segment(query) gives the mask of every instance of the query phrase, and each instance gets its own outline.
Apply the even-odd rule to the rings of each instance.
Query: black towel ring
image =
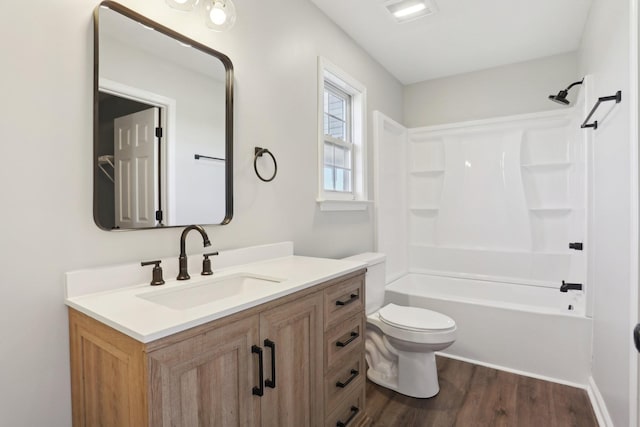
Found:
[[[254,152],[254,170],[259,179],[265,182],[270,182],[276,177],[277,173],[277,162],[274,156],[268,149],[259,147],[255,147]],[[258,171],[257,166],[257,161],[258,157],[262,157],[263,154],[268,154],[273,161],[274,165],[274,171],[272,177],[266,179],[262,177]]]

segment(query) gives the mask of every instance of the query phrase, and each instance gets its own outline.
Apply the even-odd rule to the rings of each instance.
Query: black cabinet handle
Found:
[[[359,333],[354,331],[350,333],[350,338],[347,340],[343,342],[341,341],[337,341],[336,344],[337,347],[345,347],[359,337]]]
[[[348,419],[343,422],[339,420],[336,424],[336,427],[345,427],[355,418],[359,411],[359,408],[355,406],[351,406],[350,411],[351,409],[351,414]]]
[[[258,354],[259,366],[259,386],[254,386],[252,390],[252,395],[262,396],[264,395],[263,378],[263,349],[256,345],[254,345],[250,348],[252,353]]]
[[[337,300],[335,304],[337,305],[335,306],[344,306],[349,304],[353,302],[359,298],[359,295],[357,294],[351,293],[349,299],[345,301]]]
[[[264,346],[271,349],[271,378],[264,381],[265,386],[272,388],[276,388],[276,352],[275,343],[268,339],[264,339]]]
[[[634,343],[636,348],[639,353],[640,351],[640,323],[635,326],[633,336],[634,334]]]
[[[340,381],[336,382],[336,387],[343,388],[344,388],[356,378],[359,374],[358,370],[353,369],[352,368],[350,372],[351,376],[344,382]]]

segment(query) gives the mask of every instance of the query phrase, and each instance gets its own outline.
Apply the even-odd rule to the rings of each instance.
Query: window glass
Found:
[[[324,153],[324,186],[325,191],[351,192],[352,186],[351,180],[352,158],[351,152],[352,148],[351,143],[350,114],[351,96],[329,82],[325,80],[323,120],[325,138]]]

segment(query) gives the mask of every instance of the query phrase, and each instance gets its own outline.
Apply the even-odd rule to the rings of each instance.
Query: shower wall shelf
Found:
[[[115,183],[113,174],[115,173],[115,167],[113,162],[114,156],[112,155],[103,155],[98,157],[98,166],[107,178],[113,183]],[[111,173],[107,170],[107,166],[111,166]]]
[[[422,212],[437,211],[440,209],[439,206],[415,206],[408,208],[412,211],[417,212]]]
[[[430,169],[414,170],[410,172],[411,175],[420,176],[424,176],[439,175],[444,173],[445,172],[444,168],[433,168],[435,169]]]
[[[561,169],[570,167],[572,164],[572,162],[566,161],[559,161],[557,162],[544,162],[536,163],[522,164],[521,166],[524,168],[533,170],[556,169]]]
[[[598,128],[598,122],[596,119],[593,123],[587,124],[593,115],[600,105],[601,103],[606,102],[613,101],[617,104],[621,102],[621,91],[617,91],[615,95],[603,97],[600,97],[585,120],[581,126],[581,128],[593,128],[594,130]]]
[[[567,213],[573,210],[573,208],[572,207],[552,206],[547,207],[545,206],[540,206],[538,207],[529,207],[528,209],[529,211],[538,212],[567,212]]]

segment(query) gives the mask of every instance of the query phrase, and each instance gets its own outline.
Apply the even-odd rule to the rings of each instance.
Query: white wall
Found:
[[[92,35],[91,12],[97,1],[60,0],[53,2],[1,2],[0,25],[5,35],[0,42],[4,60],[0,72],[0,90],[4,101],[0,106],[3,142],[0,146],[0,197],[3,207],[0,234],[2,296],[0,300],[0,426],[70,426],[70,398],[67,319],[63,298],[63,272],[80,268],[177,255],[180,228],[116,233],[100,231],[92,220]],[[367,86],[369,112],[377,108],[398,121],[402,118],[402,86],[331,23],[310,2],[295,0],[268,2],[245,0],[236,2],[239,18],[229,33],[213,33],[204,27],[201,17],[168,9],[164,0],[127,0],[122,3],[230,55],[236,71],[235,217],[229,226],[207,228],[215,250],[292,239],[301,255],[341,256],[374,248],[371,213],[321,213],[316,205],[316,57],[324,55]],[[256,144],[270,149],[279,160],[279,175],[271,184],[261,183],[252,171],[253,148]],[[198,236],[189,237],[189,252],[203,252]]]
[[[578,68],[576,53],[567,53],[544,58],[493,68],[481,71],[430,80],[405,86],[404,95],[405,125],[409,128],[527,113],[550,110],[564,107],[547,99],[548,95],[554,94],[582,78]],[[570,91],[569,99],[573,101],[579,88],[575,87]]]
[[[622,90],[622,100],[600,124],[597,130],[591,130],[593,138],[593,183],[591,191],[590,252],[589,282],[595,292],[592,375],[603,398],[614,426],[629,426],[631,333],[630,322],[630,297],[633,293],[630,273],[632,265],[630,257],[633,241],[632,236],[631,191],[637,191],[637,186],[632,186],[632,167],[637,169],[637,159],[632,157],[632,145],[638,142],[630,138],[630,116],[631,112],[629,63],[629,21],[630,9],[628,0],[594,0],[580,50],[581,73],[593,75],[593,90],[588,105],[593,105],[596,97],[612,95],[618,90]],[[613,106],[609,103],[600,106],[605,113]]]

